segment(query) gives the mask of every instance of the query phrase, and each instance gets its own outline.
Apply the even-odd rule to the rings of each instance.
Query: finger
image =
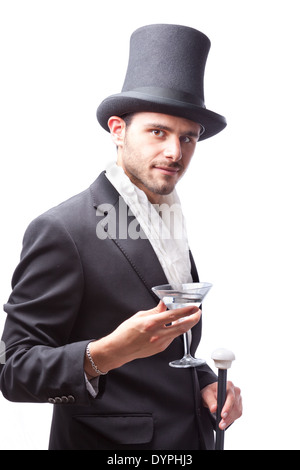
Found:
[[[166,333],[168,333],[174,337],[174,338],[188,332],[190,330],[199,322],[201,316],[200,311],[201,310],[197,310],[194,314],[192,314],[187,317],[186,315],[182,318],[171,323],[168,323],[163,326],[166,331]]]
[[[188,321],[188,317],[189,317],[196,314],[200,315],[200,311],[198,307],[192,306],[190,307],[185,307],[177,309],[172,310],[168,310],[162,313],[161,313],[159,318],[156,318],[164,324],[170,324],[170,323],[174,324],[180,320],[183,324],[183,321]],[[194,319],[193,317],[192,322]]]
[[[239,388],[233,386],[232,382],[228,382],[228,388],[227,397],[223,408],[221,414],[222,419],[219,425],[221,429],[225,429],[237,419],[241,416],[242,412],[242,407],[241,392]]]
[[[161,300],[155,308],[154,311],[155,309],[157,313],[161,313],[166,311],[167,309],[166,305],[164,304],[162,300]]]
[[[144,317],[154,314],[158,314],[166,311],[168,309],[162,301],[158,301],[160,302],[153,308],[149,310],[142,310],[136,313],[135,316]]]
[[[184,307],[179,309],[167,310],[164,304],[159,303],[156,307],[150,310],[138,312],[134,317],[143,317],[144,327],[148,331],[159,331],[159,334],[165,337],[172,337],[174,338],[187,331],[197,324],[201,316],[201,311],[196,306]]]
[[[227,393],[225,402],[223,408],[222,407],[221,417],[225,419],[229,415],[232,410],[234,406],[235,400],[235,391],[232,382],[227,381]]]
[[[199,312],[199,307],[194,306],[183,307],[178,309],[168,310],[164,303],[160,301],[157,306],[152,309],[138,312],[136,315],[145,317],[151,315],[155,315],[155,320],[164,324],[168,323],[172,323],[182,318],[187,317],[194,314]]]

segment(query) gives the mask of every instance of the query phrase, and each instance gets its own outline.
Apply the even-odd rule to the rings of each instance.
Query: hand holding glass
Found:
[[[200,282],[202,283],[191,283],[181,284],[175,287],[169,284],[162,285],[153,287],[152,290],[164,303],[168,309],[176,309],[188,306],[195,306],[199,307],[212,286],[210,283]],[[184,333],[183,337],[184,341],[184,355],[182,359],[173,361],[168,364],[172,367],[181,368],[196,367],[204,364],[205,360],[194,358],[190,353],[190,342],[188,333]]]

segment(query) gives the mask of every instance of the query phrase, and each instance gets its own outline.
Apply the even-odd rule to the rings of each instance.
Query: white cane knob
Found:
[[[234,353],[229,350],[222,348],[215,350],[212,354],[211,358],[214,360],[216,368],[221,369],[226,369],[226,370],[230,368],[232,363],[235,359],[235,357]]]

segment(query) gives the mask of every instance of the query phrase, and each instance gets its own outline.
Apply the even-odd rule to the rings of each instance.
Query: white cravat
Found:
[[[145,193],[132,183],[121,167],[114,163],[108,166],[106,170],[106,176],[122,197],[141,226],[142,229],[149,240],[160,262],[169,283],[175,286],[182,283],[192,282],[188,242],[187,238],[185,222],[181,207],[180,201],[175,189],[171,194],[165,196],[161,196],[159,205],[152,205],[149,201]]]

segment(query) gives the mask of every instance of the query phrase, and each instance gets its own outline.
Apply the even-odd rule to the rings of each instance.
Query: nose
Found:
[[[166,146],[164,152],[164,156],[170,159],[175,162],[175,161],[179,161],[182,157],[182,153],[181,142],[179,138],[175,136],[172,136],[174,137],[168,139],[166,143]]]

